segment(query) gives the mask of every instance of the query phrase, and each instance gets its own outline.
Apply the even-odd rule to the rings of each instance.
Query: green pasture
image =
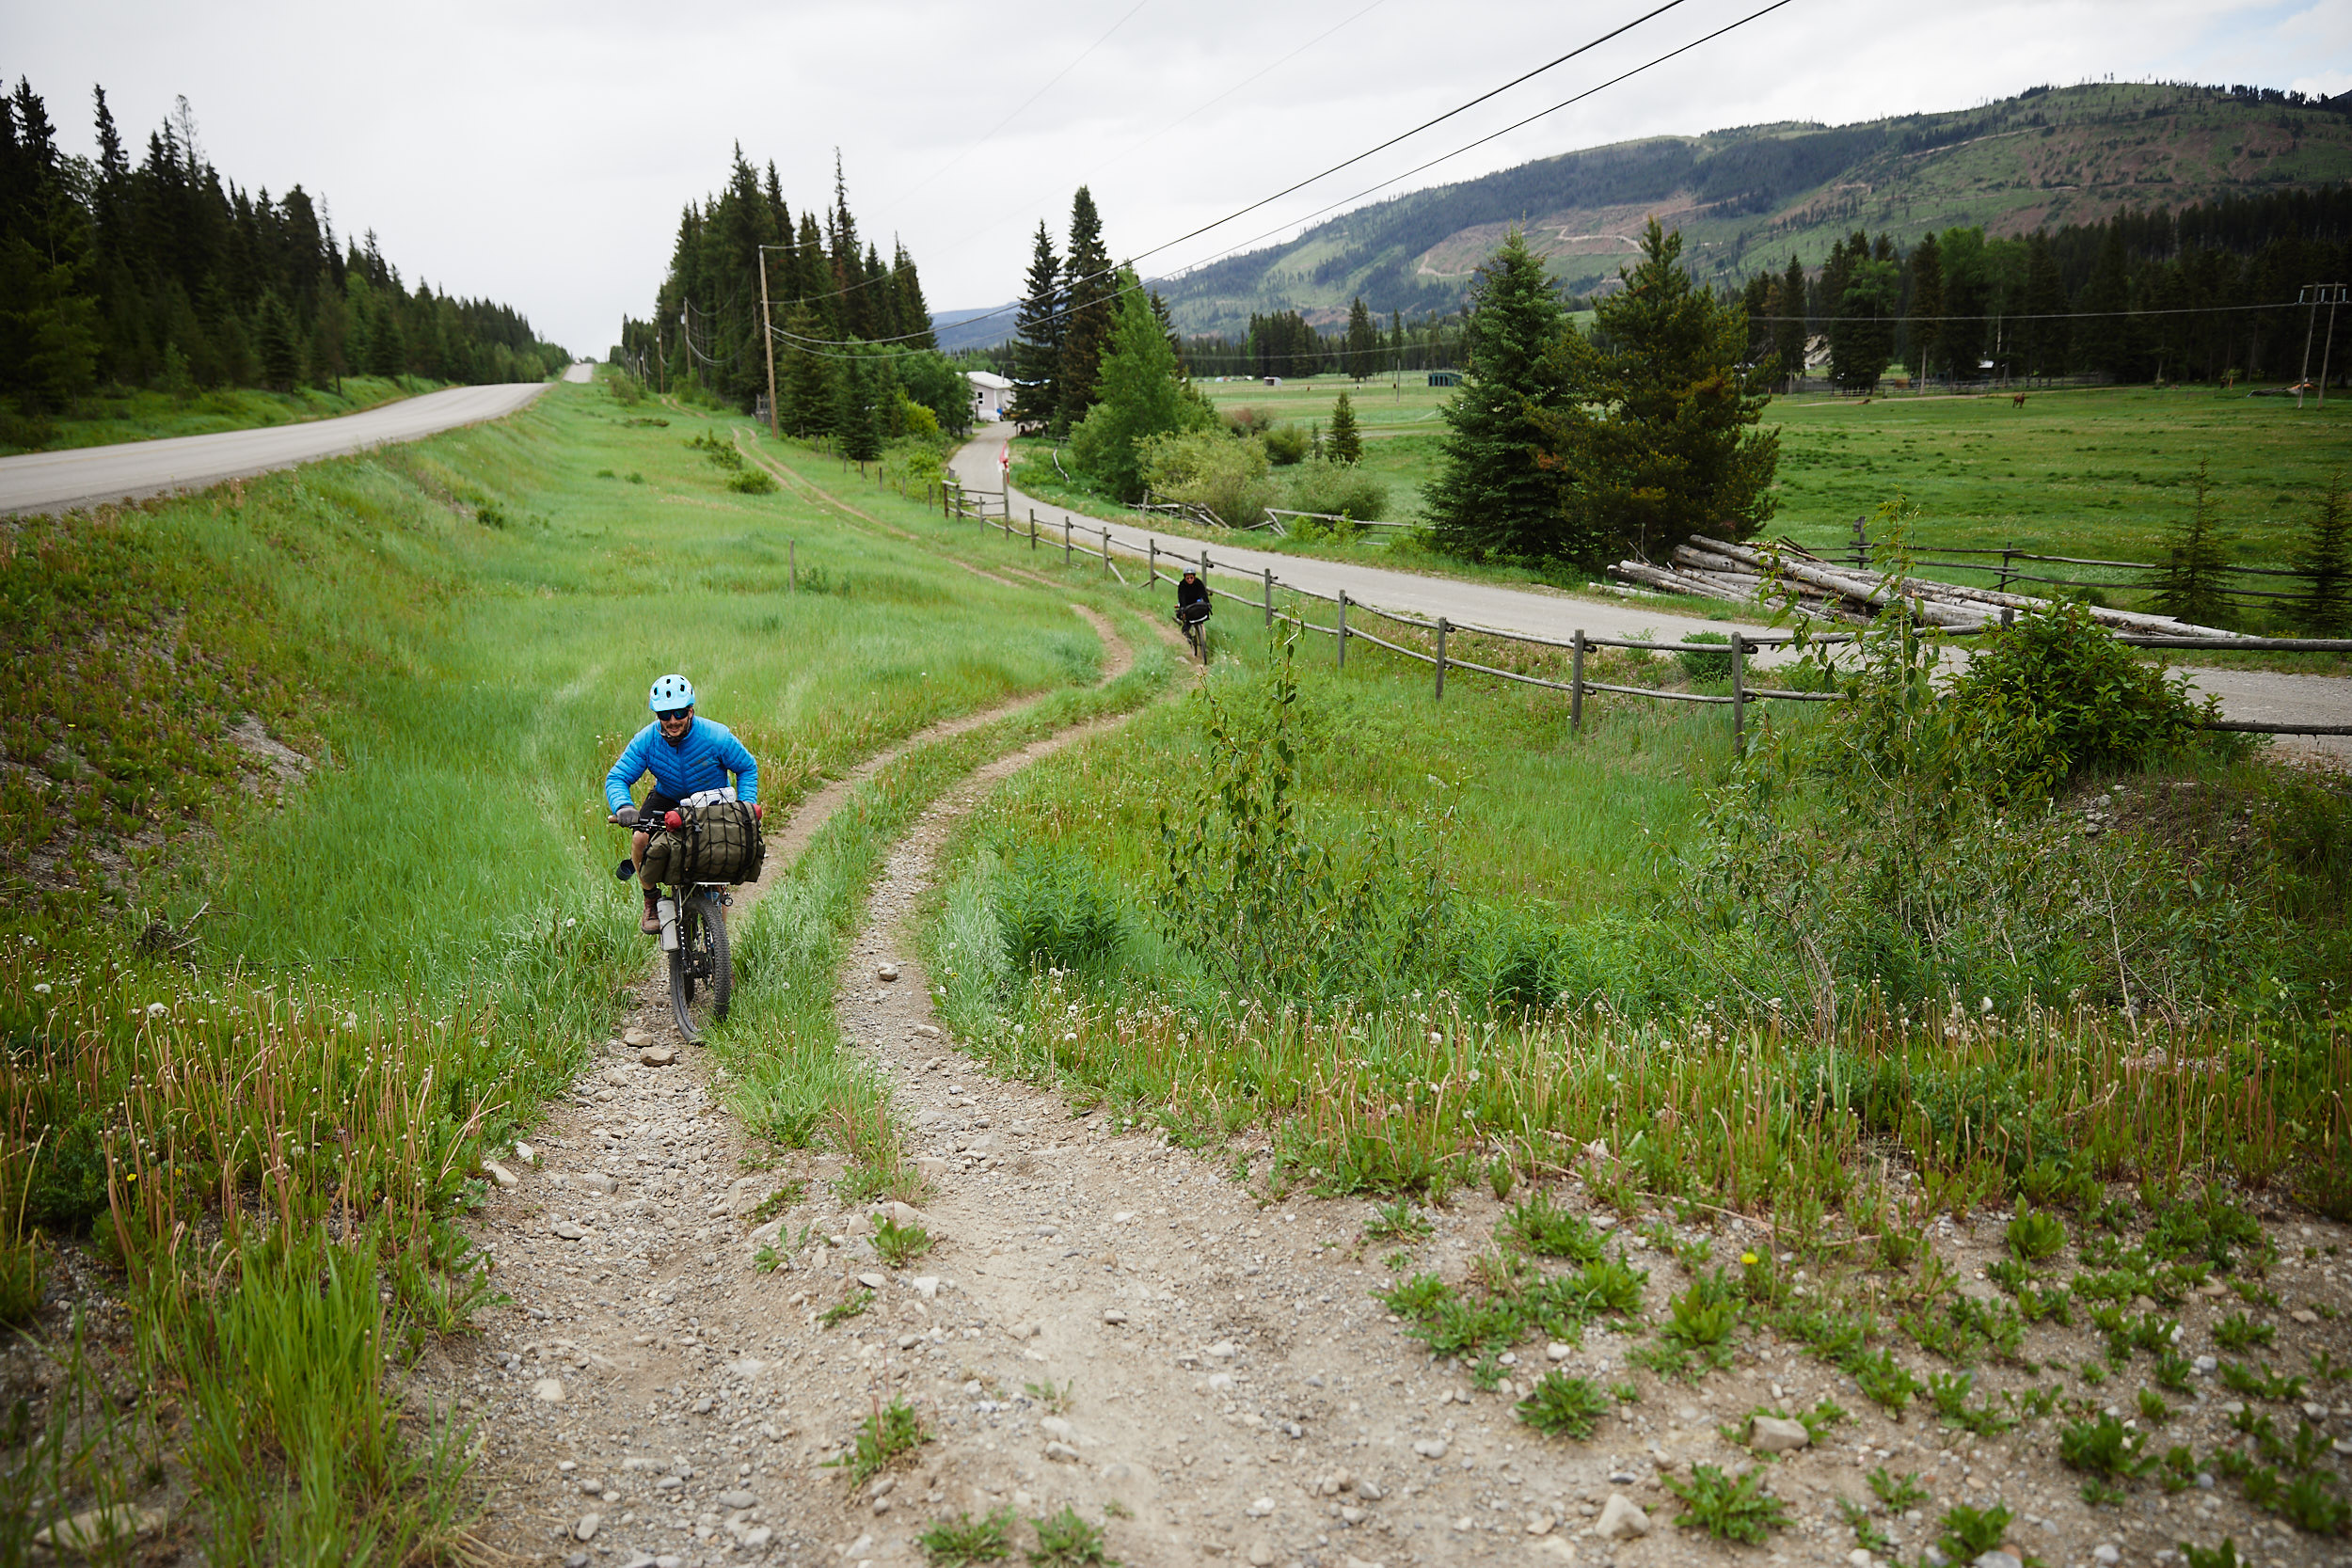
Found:
[[[147,388],[110,388],[84,396],[67,417],[42,420],[13,419],[0,425],[0,457],[35,450],[53,451],[278,425],[342,416],[438,388],[445,384],[416,377],[345,376],[331,389],[306,387],[288,393],[248,388],[222,388],[185,396]]]

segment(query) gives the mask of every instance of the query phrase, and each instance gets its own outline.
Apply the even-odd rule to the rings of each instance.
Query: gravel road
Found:
[[[1205,549],[1219,573],[1261,574],[1271,569],[1277,582],[1327,596],[1345,591],[1352,601],[1428,618],[1445,615],[1454,625],[1566,640],[1579,628],[1593,636],[1679,640],[1692,631],[1724,631],[1724,625],[1632,600],[1614,604],[1536,586],[1512,587],[1451,579],[1401,570],[1257,550],[1236,542],[1209,545],[1129,525],[1108,524],[1112,552],[1144,558],[1155,539],[1163,555],[1183,554],[1197,561]],[[2219,697],[2225,717],[2246,721],[2352,723],[2352,679],[2257,671],[2190,668],[2195,689]],[[1001,423],[985,426],[951,461],[951,471],[969,489],[993,494],[1006,489],[1000,459],[1012,427]],[[1104,522],[1009,490],[1012,515],[1059,532],[1066,517],[1083,537],[1100,543]],[[2280,755],[2326,757],[2333,767],[2352,766],[2352,736],[2279,737],[2273,742]],[[1769,664],[1788,655],[1765,652],[1757,660]]]
[[[545,389],[544,382],[458,388],[422,395],[333,420],[0,458],[0,515],[56,512],[206,487],[212,484],[503,417],[528,404]],[[565,378],[583,381],[592,366],[575,365]]]

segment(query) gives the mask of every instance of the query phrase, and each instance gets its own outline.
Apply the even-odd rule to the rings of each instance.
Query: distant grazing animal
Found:
[[[2026,401],[2026,393],[2014,393],[2012,397],[2012,407],[2023,407]]]

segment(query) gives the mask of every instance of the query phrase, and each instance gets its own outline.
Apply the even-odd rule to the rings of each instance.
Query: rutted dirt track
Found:
[[[1435,1368],[1369,1295],[1388,1280],[1379,1248],[1360,1245],[1366,1204],[1295,1198],[1268,1209],[1225,1177],[1233,1150],[1199,1155],[1073,1112],[1057,1095],[986,1078],[940,1034],[909,925],[951,826],[1004,777],[1120,720],[1061,733],[981,768],[925,813],[891,854],[838,984],[840,1023],[898,1086],[898,1111],[934,1192],[920,1219],[940,1244],[904,1271],[887,1270],[866,1241],[871,1219],[830,1196],[838,1160],[804,1155],[759,1171],[698,1050],[658,1067],[614,1039],[535,1142],[539,1159],[477,1219],[514,1306],[488,1313],[479,1350],[420,1379],[420,1397],[469,1402],[487,1437],[484,1469],[495,1486],[485,1543],[522,1561],[634,1565],[917,1563],[914,1534],[940,1513],[1080,1509],[1128,1563],[1599,1562],[1664,1563],[1753,1557],[1676,1530],[1658,1471],[1742,1459],[1714,1429],[1757,1405],[1836,1398],[1858,1418],[1771,1476],[1801,1524],[1773,1537],[1769,1560],[1844,1563],[1854,1545],[1833,1499],[1864,1497],[1867,1466],[1925,1471],[1935,1497],[1926,1525],[1894,1524],[1915,1558],[1941,1507],[2000,1496],[2022,1515],[2010,1542],[2054,1565],[2090,1560],[2097,1544],[2141,1562],[2180,1537],[2251,1539],[2250,1517],[2231,1493],[2135,1497],[2124,1513],[2086,1509],[2052,1459],[2046,1423],[2019,1446],[1939,1434],[1931,1418],[1889,1425],[1836,1372],[1763,1341],[1696,1390],[1655,1386],[1583,1444],[1543,1439],[1512,1420],[1509,1403],[1548,1359],[1538,1341],[1501,1391],[1475,1392],[1459,1368]],[[879,1402],[913,1402],[935,1438],[858,1494],[824,1464]],[[1488,1239],[1501,1206],[1480,1193],[1439,1212],[1413,1263],[1457,1278]],[[783,832],[771,864],[786,864],[849,792],[847,782],[814,796]],[[1559,1364],[1614,1383],[1630,1340],[1595,1330]],[[1591,1528],[1613,1493],[1652,1512],[1648,1537],[1602,1541]],[[1940,1234],[1964,1279],[1998,1248],[1998,1223]],[[2205,1449],[2221,1435],[2218,1388],[2164,1435]],[[672,1044],[663,996],[649,983],[623,1030]],[[2315,1266],[2280,1289],[2352,1310],[2344,1280]],[[2089,1337],[2041,1326],[2027,1351],[2040,1358],[2090,1356]],[[1654,1313],[1682,1280],[1671,1260],[1639,1249]],[[2321,1561],[2331,1548],[2282,1535],[2253,1560]],[[2280,1322],[2291,1363],[2341,1333]],[[794,1179],[808,1183],[803,1199],[762,1226],[751,1212]],[[816,1311],[870,1287],[871,1307],[830,1329]],[[2221,1305],[2197,1299],[2181,1313],[2196,1350]],[[2280,1243],[2344,1243],[2344,1227],[2318,1226]],[[762,1242],[788,1257],[771,1274],[752,1263]]]

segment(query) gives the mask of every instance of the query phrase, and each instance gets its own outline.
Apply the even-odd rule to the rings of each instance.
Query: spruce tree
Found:
[[[1804,268],[1793,253],[1773,297],[1773,314],[1780,319],[1775,322],[1774,352],[1792,386],[1805,375],[1807,353],[1807,287]]]
[[[798,340],[819,337],[822,324],[814,306],[795,304],[784,313],[783,327],[790,336],[778,345],[778,372],[782,427],[794,436],[805,437],[829,435],[834,429],[837,400],[832,373],[840,362],[822,357],[819,354],[799,346]]]
[[[1025,286],[1025,294],[1017,315],[1011,349],[1010,375],[1015,384],[1011,418],[1016,426],[1035,432],[1055,424],[1060,409],[1060,363],[1063,334],[1061,271],[1049,231],[1041,221]]]
[[[1349,392],[1341,390],[1332,408],[1330,430],[1326,448],[1332,462],[1346,465],[1356,464],[1361,459],[1361,443]]]
[[[2291,605],[2296,632],[2305,637],[2336,638],[2352,635],[2352,506],[2348,506],[2344,474],[2340,469],[2331,478],[2313,520],[2290,554],[2289,565],[2304,578],[2300,593]]]
[[[1345,340],[1346,366],[1352,379],[1362,381],[1375,372],[1377,367],[1379,335],[1362,297],[1359,295],[1352,301]]]
[[[264,292],[256,312],[256,347],[265,385],[278,391],[293,391],[301,380],[301,346],[297,339],[293,317],[275,291]]]
[[[1665,233],[1653,218],[1643,236],[1641,261],[1619,274],[1623,287],[1597,299],[1593,338],[1570,331],[1549,357],[1561,370],[1562,394],[1529,416],[1541,442],[1539,463],[1566,480],[1551,552],[1594,567],[1628,549],[1646,559],[1661,559],[1692,533],[1742,539],[1757,531],[1775,511],[1771,492],[1777,464],[1777,434],[1755,429],[1769,397],[1741,389],[1736,370],[1749,332],[1740,303],[1719,300],[1693,281],[1681,263],[1681,236]]]
[[[2045,231],[2038,230],[2028,237],[2024,330],[2026,346],[2026,375],[2049,377],[2065,374],[2068,367],[2069,324],[2064,318],[2069,307],[2061,273]]]
[[[1941,246],[1931,231],[1921,240],[1911,257],[1912,296],[1908,316],[1911,365],[1915,379],[1925,380],[1941,366],[1940,348],[1943,325],[1944,294]]]
[[[1058,429],[1066,431],[1095,403],[1099,359],[1118,317],[1118,280],[1103,240],[1100,217],[1088,188],[1081,185],[1074,194],[1066,263],[1063,270],[1064,325],[1059,376]]]
[[[1440,411],[1445,424],[1438,472],[1425,492],[1424,510],[1438,541],[1446,548],[1476,558],[1543,558],[1563,554],[1561,500],[1565,477],[1557,467],[1537,462],[1537,413],[1557,409],[1568,395],[1565,367],[1555,351],[1564,325],[1563,306],[1544,265],[1516,228],[1478,272],[1464,334],[1468,363],[1460,388]]]
[[[2201,462],[2193,483],[2191,509],[2176,530],[2157,574],[2155,602],[2161,613],[2193,625],[2218,627],[2227,612],[2220,592],[2228,555],[2218,536],[2210,496],[2209,462]]]
[[[882,451],[881,424],[877,404],[879,393],[876,379],[863,352],[839,364],[835,381],[834,430],[842,455],[860,464],[880,458]]]
[[[408,362],[405,338],[395,309],[388,302],[380,305],[370,327],[370,373],[380,377],[397,378],[406,373]]]

